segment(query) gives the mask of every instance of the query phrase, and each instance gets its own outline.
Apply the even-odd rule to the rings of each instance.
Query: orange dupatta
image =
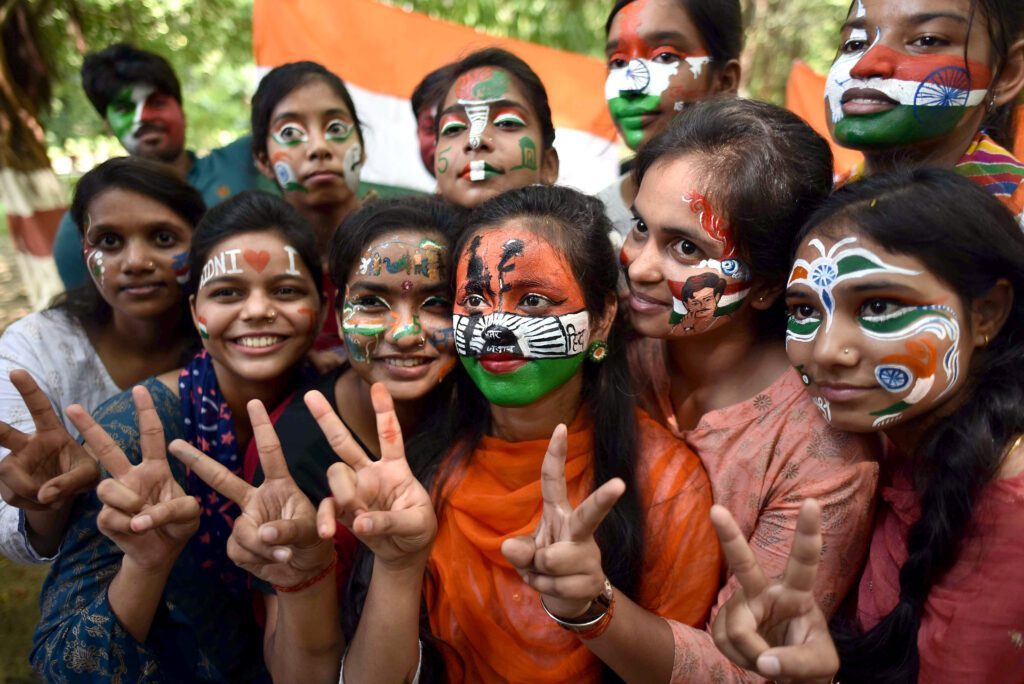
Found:
[[[429,564],[432,580],[425,589],[432,632],[460,656],[444,650],[450,680],[472,682],[572,682],[600,680],[601,663],[574,634],[562,629],[543,612],[538,594],[526,585],[500,553],[501,542],[510,536],[533,534],[541,515],[540,471],[548,440],[511,443],[485,436],[463,470],[454,475],[442,513]],[[719,549],[707,516],[711,503],[710,486],[695,454],[645,415],[638,412],[638,475],[648,548],[638,594],[639,603],[661,615],[690,624],[701,624],[713,600],[719,581]],[[576,506],[591,492],[592,424],[581,410],[569,428],[565,478],[570,499]]]

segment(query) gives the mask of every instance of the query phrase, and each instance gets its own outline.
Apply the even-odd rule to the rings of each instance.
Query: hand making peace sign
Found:
[[[318,524],[321,537],[332,537],[338,519],[372,550],[378,561],[400,565],[409,565],[425,560],[437,531],[437,522],[430,496],[413,474],[406,459],[402,434],[391,397],[384,385],[377,382],[371,388],[371,397],[376,417],[382,457],[377,461],[371,460],[355,440],[321,393],[313,391],[305,395],[306,403],[335,453],[345,462],[332,465],[327,472],[332,495],[322,501],[318,514]]]
[[[194,497],[186,495],[172,474],[167,462],[163,428],[149,392],[143,386],[135,386],[132,391],[137,415],[142,460],[133,466],[119,446],[80,405],[70,405],[66,414],[85,439],[86,443],[112,477],[101,481],[97,488],[97,496],[104,505],[97,517],[97,526],[102,533],[109,538],[140,568],[150,570],[167,570],[173,565],[181,550],[199,526],[199,506]]]
[[[183,440],[176,440],[170,444],[170,451],[211,487],[236,503],[241,509],[241,514],[235,521],[227,545],[227,554],[238,566],[263,580],[282,587],[295,587],[321,575],[333,561],[335,552],[331,541],[317,537],[315,508],[290,475],[279,440],[262,402],[252,399],[247,407],[265,479],[259,487],[254,487],[232,473],[224,466]]]
[[[576,618],[586,612],[595,598],[604,590],[606,576],[602,567],[600,550],[594,538],[596,530],[625,491],[625,483],[617,477],[603,484],[574,509],[569,501],[565,475],[565,465],[568,439],[566,426],[560,425],[554,429],[541,469],[542,516],[534,535],[506,539],[502,545],[502,553],[529,585],[539,592],[546,607],[553,614],[566,619]]]
[[[0,420],[0,444],[11,452],[0,464],[0,492],[9,504],[27,510],[51,510],[63,505],[77,493],[91,488],[99,480],[99,469],[95,461],[70,434],[54,410],[50,402],[29,373],[23,370],[15,370],[10,373],[11,382],[21,395],[35,425],[35,434],[26,434]]]
[[[781,581],[772,582],[768,580],[729,511],[718,504],[712,508],[711,518],[731,570],[741,585],[717,614],[712,626],[714,640],[719,649],[736,664],[774,680],[782,682],[829,682],[839,667],[839,659],[829,633],[826,619],[811,592],[821,555],[820,508],[816,501],[809,499],[802,503],[790,556]]]

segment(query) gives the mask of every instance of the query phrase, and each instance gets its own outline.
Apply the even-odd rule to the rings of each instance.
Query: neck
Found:
[[[238,443],[238,452],[243,454],[252,435],[252,429],[247,408],[248,402],[254,399],[260,400],[269,414],[287,394],[291,387],[288,381],[291,376],[291,369],[283,375],[268,380],[256,381],[245,379],[232,372],[215,360],[213,361],[219,389],[230,409]]]
[[[908,168],[930,167],[952,169],[961,159],[977,133],[977,129],[969,127],[935,143],[871,151],[865,151],[865,174],[870,175],[890,172]]]
[[[353,369],[349,368],[339,379],[336,385],[335,399],[339,412],[349,427],[375,456],[380,457],[380,445],[376,425],[376,417],[370,395],[370,385],[360,377]],[[424,397],[412,400],[394,400],[395,411],[404,437],[408,438],[418,425],[424,405]]]
[[[358,210],[360,203],[358,197],[352,192],[344,202],[328,204],[296,207],[298,211],[312,226],[317,237],[319,247],[323,255],[328,253],[331,239],[343,220],[350,214]]]
[[[154,351],[167,351],[169,340],[177,344],[176,334],[181,318],[181,309],[175,306],[156,318],[139,318],[128,316],[115,309],[108,329],[115,339],[130,340],[130,344],[125,345],[125,352],[137,356],[146,355]]]
[[[753,321],[740,319],[727,322],[720,330],[688,337],[671,339],[667,341],[668,370],[672,390],[671,399],[681,429],[693,427],[706,412],[727,407],[751,399],[775,382],[790,366],[784,347],[780,340],[759,338]]]
[[[504,407],[490,404],[491,422],[490,433],[494,436],[509,442],[529,441],[549,438],[558,424],[569,425],[575,417],[581,405],[582,372],[577,372],[568,382],[530,405],[522,407]]]
[[[191,168],[192,162],[187,150],[183,148],[178,156],[167,164],[175,174],[184,180]]]

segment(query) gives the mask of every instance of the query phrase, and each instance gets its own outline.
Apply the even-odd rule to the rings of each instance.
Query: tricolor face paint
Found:
[[[605,86],[605,94],[611,114],[629,148],[636,149],[665,125],[675,112],[682,111],[686,104],[708,96],[711,85],[709,64],[711,59],[704,47],[704,41],[684,9],[677,3],[658,0],[636,0],[620,10],[612,22],[608,43],[608,75]]]
[[[474,382],[490,402],[500,406],[524,406],[532,404],[568,382],[578,371],[591,337],[590,322],[580,287],[565,256],[557,246],[512,220],[503,226],[479,232],[471,238],[457,265],[454,325],[455,343],[462,362]]]
[[[538,117],[515,79],[501,68],[480,67],[461,75],[443,101],[438,120],[438,139],[435,166],[439,192],[448,200],[460,206],[472,207],[503,191],[535,183],[554,181],[553,174],[543,169],[542,134]],[[557,166],[552,171],[557,175]]]
[[[699,190],[694,189],[678,195],[679,184],[693,181],[685,160],[677,160],[645,178],[635,205],[638,217],[634,230],[626,237],[620,257],[628,278],[631,292],[630,313],[634,326],[645,336],[667,338],[697,335],[721,326],[740,310],[750,292],[750,269],[739,259],[732,229]]]
[[[446,241],[440,235],[410,230],[384,236],[368,245],[346,280],[340,326],[354,370],[368,383],[384,382],[395,399],[406,400],[421,398],[440,382],[454,367],[456,359],[452,335],[452,306],[449,285],[450,253]]]
[[[193,229],[180,215],[163,204],[147,196],[118,188],[114,188],[101,193],[89,203],[83,227],[83,255],[89,273],[101,296],[119,314],[147,318],[161,315],[170,309],[180,307],[181,285],[188,280],[188,253]]]
[[[927,413],[953,394],[961,382],[961,365],[969,362],[960,343],[962,311],[957,295],[913,257],[891,254],[862,236],[834,239],[813,236],[799,249],[786,293],[790,312],[787,330],[787,352],[827,419],[839,428],[863,432],[882,429]]]
[[[180,103],[168,95],[158,91],[150,84],[137,83],[122,89],[107,105],[106,118],[111,128],[128,153],[167,162],[176,159],[184,148],[184,117]]]
[[[942,139],[956,129],[969,113],[986,102],[993,72],[987,63],[987,39],[974,23],[975,39],[967,43],[968,9],[964,2],[963,23],[934,12],[923,0],[911,4],[865,0],[858,3],[844,33],[838,55],[829,72],[825,94],[827,110],[835,139],[845,146],[867,150],[908,145]]]
[[[260,381],[286,377],[295,364],[307,353],[319,331],[321,304],[317,285],[297,251],[277,232],[262,231],[232,235],[214,246],[202,267],[198,290],[192,301],[193,320],[206,348],[220,369],[248,381]]]
[[[364,158],[362,147],[353,116],[340,96],[321,80],[314,80],[292,91],[278,103],[271,115],[267,145],[267,164],[277,183],[287,193],[302,193],[291,196],[291,201],[320,205],[347,201],[357,192]]]

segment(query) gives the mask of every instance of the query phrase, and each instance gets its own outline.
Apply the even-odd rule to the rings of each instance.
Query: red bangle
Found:
[[[610,625],[614,614],[615,604],[615,599],[613,595],[607,611],[598,623],[584,631],[577,633],[578,638],[582,640],[590,640],[598,638],[606,632]]]
[[[310,587],[322,580],[334,571],[337,565],[337,553],[335,552],[329,564],[315,576],[296,585],[288,587],[281,586],[276,584],[272,584],[273,589],[279,593],[292,593],[300,591]]]

